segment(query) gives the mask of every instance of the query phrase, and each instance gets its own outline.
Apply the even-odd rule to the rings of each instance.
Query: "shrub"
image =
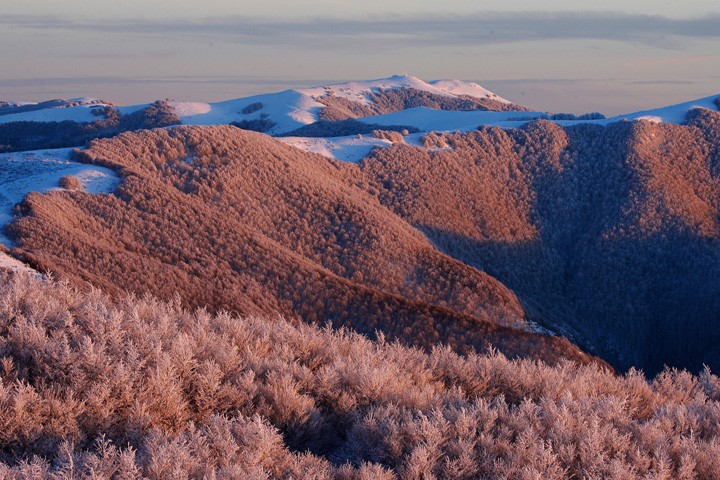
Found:
[[[707,369],[697,376],[669,369],[650,382],[634,370],[620,377],[594,366],[563,363],[553,367],[531,360],[510,360],[499,354],[460,356],[441,346],[427,354],[382,340],[373,343],[360,335],[310,326],[277,318],[243,317],[184,310],[175,303],[161,303],[151,297],[120,297],[114,302],[95,289],[81,294],[64,284],[19,274],[0,274],[0,474],[4,478],[340,478],[529,478],[645,478],[663,474],[667,478],[717,478],[720,473],[720,380]]]
[[[246,120],[231,122],[230,125],[246,130],[254,131],[262,133],[266,132],[273,128],[277,124],[271,120],[267,118],[259,118],[261,119]]]
[[[59,186],[67,190],[84,190],[84,185],[80,179],[75,176],[71,175],[67,175],[59,178]]]
[[[245,115],[251,114],[259,110],[260,110],[265,106],[260,102],[255,102],[248,105],[242,109],[241,113]]]
[[[394,143],[400,143],[404,142],[403,134],[399,131],[387,130],[373,130],[371,135],[375,138],[387,140]],[[402,131],[407,131],[407,129],[403,129]]]

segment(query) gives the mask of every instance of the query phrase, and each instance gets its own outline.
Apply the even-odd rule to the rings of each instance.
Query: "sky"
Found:
[[[216,101],[294,88],[407,74],[427,80],[454,78],[477,82],[505,98],[538,110],[579,113],[597,111],[610,115],[672,104],[720,93],[720,3],[716,0],[610,0],[598,1],[532,0],[475,1],[467,0],[368,0],[349,2],[334,0],[0,0],[0,100],[32,101],[85,96],[109,99],[124,104],[145,103],[158,99]]]

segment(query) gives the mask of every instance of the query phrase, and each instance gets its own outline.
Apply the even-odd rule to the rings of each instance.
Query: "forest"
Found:
[[[165,304],[148,295],[109,297],[96,290],[78,291],[66,283],[19,274],[0,274],[0,477],[8,479],[143,478],[153,479],[184,478],[262,479],[277,478],[349,479],[604,478],[624,479],[647,478],[708,479],[720,472],[720,379],[705,369],[696,376],[668,368],[651,381],[634,369],[621,377],[598,365],[563,361],[553,366],[532,359],[511,360],[496,351],[462,356],[441,345],[426,353],[379,337],[375,342],[347,330],[334,330],[272,317],[234,315],[182,308],[178,299]]]
[[[18,219],[7,230],[17,244],[16,254],[35,267],[81,285],[87,282],[110,293],[147,292],[167,301],[179,295],[186,306],[253,314],[278,314],[320,324],[331,323],[374,336],[377,331],[427,349],[440,340],[459,351],[485,351],[492,345],[509,356],[540,358],[552,363],[563,357],[583,362],[603,362],[586,354],[560,336],[539,334],[527,320],[517,296],[495,279],[438,251],[425,236],[372,198],[353,164],[335,162],[285,145],[269,137],[230,126],[182,127],[125,133],[114,138],[93,141],[87,149],[76,151],[76,160],[112,167],[124,178],[115,195],[94,195],[79,191],[58,191],[29,195],[17,208]]]
[[[125,131],[154,128],[180,124],[180,120],[167,102],[158,101],[135,112],[123,115],[113,106],[96,107],[92,112],[101,118],[90,123],[77,122],[69,120],[57,122],[19,121],[0,123],[0,153],[42,149],[64,148],[81,146],[92,139],[111,137]],[[40,106],[47,108],[44,101]],[[16,109],[21,107],[15,107],[12,111],[16,114]]]
[[[77,285],[88,282],[112,293],[150,291],[165,301],[178,294],[187,306],[229,310],[242,314],[277,314],[323,324],[327,322],[372,335],[377,331],[425,349],[440,341],[460,352],[487,350],[492,345],[510,357],[525,356],[553,363],[559,358],[608,363],[621,372],[635,366],[653,376],[667,365],[699,372],[706,365],[720,369],[720,336],[713,323],[720,317],[720,140],[720,112],[695,108],[683,126],[642,121],[563,127],[544,119],[517,129],[483,127],[467,133],[427,133],[420,148],[400,142],[375,150],[357,165],[337,162],[284,145],[269,137],[232,127],[189,127],[129,133],[93,142],[75,155],[79,161],[101,164],[117,171],[124,179],[116,195],[91,195],[76,191],[27,196],[8,232],[18,245],[16,255]]]

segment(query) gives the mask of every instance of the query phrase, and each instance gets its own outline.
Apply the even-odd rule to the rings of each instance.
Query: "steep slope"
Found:
[[[476,132],[430,135],[425,143],[443,148],[422,148],[399,144],[376,150],[359,166],[370,178],[381,202],[424,232],[440,250],[499,279],[516,292],[528,313],[567,333],[620,368],[639,366],[653,373],[666,364],[699,369],[705,364],[720,368],[720,339],[715,322],[720,316],[720,171],[719,164],[720,113],[703,108],[690,111],[687,125],[659,124],[645,121],[563,127],[548,121],[535,121],[520,129],[481,128]]]
[[[425,348],[441,340],[462,351],[470,347],[485,350],[490,342],[508,354],[537,357],[551,362],[565,356],[584,362],[592,360],[564,339],[533,333],[515,296],[494,278],[437,251],[423,235],[377,202],[364,188],[357,166],[335,162],[291,148],[266,136],[228,127],[187,127],[122,134],[113,139],[94,141],[88,149],[79,152],[78,159],[116,169],[124,180],[115,195],[90,195],[80,192],[55,192],[29,195],[20,209],[24,215],[10,229],[20,254],[33,265],[81,283],[83,279],[114,293],[126,290],[172,298],[177,292],[188,306],[235,310],[244,314],[276,312],[318,322],[346,325],[371,335],[377,330]]]

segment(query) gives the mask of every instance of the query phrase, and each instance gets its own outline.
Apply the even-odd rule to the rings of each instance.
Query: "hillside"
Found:
[[[720,155],[720,112],[703,109],[691,110],[686,126],[644,121],[562,127],[549,121],[535,121],[520,129],[483,128],[467,133],[426,135],[424,148],[398,144],[376,150],[359,165],[377,191],[380,202],[418,228],[442,251],[497,278],[517,294],[527,313],[566,333],[622,370],[634,365],[655,373],[667,364],[700,370],[704,364],[720,368],[720,352],[715,322],[720,316],[720,236]]]
[[[492,478],[716,478],[720,469],[720,379],[705,370],[698,376],[667,370],[650,382],[635,371],[620,377],[594,366],[565,362],[553,367],[531,360],[510,361],[500,354],[460,356],[441,346],[427,354],[383,341],[374,343],[359,335],[273,319],[192,312],[148,298],[118,297],[114,303],[96,290],[81,294],[58,282],[33,280],[30,276],[0,274],[0,477],[10,479],[45,478],[147,478],[153,480],[170,478],[459,479]]]
[[[460,351],[485,351],[491,344],[508,355],[543,359],[552,363],[563,357],[583,362],[595,361],[563,338],[536,333],[516,296],[496,279],[438,251],[425,236],[382,205],[372,196],[355,165],[335,162],[287,146],[262,134],[226,127],[184,127],[122,134],[112,139],[93,141],[88,149],[78,151],[75,160],[111,168],[121,176],[121,183],[115,195],[93,195],[80,191],[53,191],[43,195],[29,194],[17,210],[22,216],[9,227],[8,234],[17,244],[16,254],[41,271],[47,270],[80,286],[87,282],[117,295],[123,291],[150,293],[168,301],[178,294],[185,305],[250,314],[280,314],[322,324],[329,322],[371,335],[378,331],[426,349],[441,341]]]

